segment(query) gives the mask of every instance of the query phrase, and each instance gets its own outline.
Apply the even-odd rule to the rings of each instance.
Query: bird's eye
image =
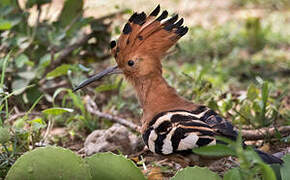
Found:
[[[134,65],[134,61],[133,60],[129,60],[128,63],[129,66],[133,66]]]

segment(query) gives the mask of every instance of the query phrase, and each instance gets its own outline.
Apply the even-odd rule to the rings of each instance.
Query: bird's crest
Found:
[[[121,34],[117,42],[113,41],[111,42],[112,54],[117,59],[118,64],[128,55],[133,53],[138,54],[144,54],[154,57],[154,59],[160,59],[170,47],[176,43],[181,37],[187,33],[188,29],[187,27],[182,26],[183,22],[183,17],[178,21],[178,15],[175,15],[165,21],[169,13],[165,10],[158,16],[160,9],[159,5],[147,16],[144,12],[140,13],[135,13],[130,17],[128,21],[125,25]]]

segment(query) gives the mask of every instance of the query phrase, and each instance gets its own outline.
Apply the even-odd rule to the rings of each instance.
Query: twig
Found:
[[[20,117],[27,115],[30,116],[38,116],[42,114],[39,112],[32,112],[27,114],[26,112],[22,112],[12,115],[8,120],[7,118],[7,122],[11,122],[19,118]]]
[[[93,100],[88,96],[85,97],[86,104],[86,108],[90,113],[106,119],[116,123],[118,123],[130,129],[135,132],[140,133],[139,129],[140,130],[141,129],[140,126],[136,125],[131,122],[130,122],[125,119],[115,116],[112,115],[107,113],[104,113],[98,110],[97,106]]]
[[[247,140],[256,140],[265,139],[266,134],[269,138],[275,137],[275,134],[276,132],[274,127],[270,128],[262,128],[254,130],[242,130],[242,134],[244,139]],[[285,136],[290,135],[290,126],[281,126],[276,128],[277,130],[278,131]]]
[[[47,144],[47,142],[46,144],[47,138],[50,133],[52,129],[54,124],[53,120],[49,119],[46,131],[41,141],[40,140],[40,145]]]

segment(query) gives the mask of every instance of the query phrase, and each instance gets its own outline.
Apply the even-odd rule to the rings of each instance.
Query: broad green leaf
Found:
[[[72,23],[72,21],[82,13],[83,7],[83,0],[66,0],[64,4],[64,6],[59,17],[59,21],[60,21],[62,27],[65,27]]]
[[[12,22],[7,20],[1,19],[0,20],[0,31],[7,30],[11,29],[12,27]]]
[[[241,173],[238,168],[235,168],[231,169],[224,174],[224,176],[223,180],[243,180],[243,179],[241,175]]]
[[[282,158],[284,162],[284,163],[280,170],[281,174],[282,180],[289,180],[290,178],[290,170],[289,172],[290,168],[290,154],[285,155],[283,158]]]
[[[271,165],[266,164],[262,162],[260,163],[259,164],[259,165],[261,168],[262,173],[261,173],[263,177],[264,180],[276,180],[276,178],[275,174],[273,170],[270,166]],[[288,168],[288,172],[289,174],[289,170]]]
[[[24,67],[22,66],[29,61],[29,58],[24,54],[19,55],[15,60],[15,63],[18,68]]]
[[[91,180],[92,178],[89,170],[86,164],[82,158],[70,150],[58,147],[48,146],[50,147],[45,147],[37,148],[31,151],[24,154],[19,158],[17,160],[10,169],[5,179],[8,180],[54,180]]]
[[[98,153],[92,156],[85,158],[85,160],[89,166],[91,172],[92,178],[92,179],[109,180],[145,180],[145,178],[140,169],[130,160],[121,155],[116,155],[108,152],[106,153]]]
[[[65,108],[55,107],[56,108],[52,108],[46,109],[42,111],[44,114],[51,115],[58,115],[62,114],[66,112],[70,112],[70,113],[74,111],[74,110],[69,108]]]
[[[67,74],[67,72],[72,66],[68,64],[64,64],[56,68],[50,72],[48,73],[46,77],[49,79],[53,79],[53,78],[61,76]]]
[[[281,174],[280,170],[282,166],[279,164],[271,164],[271,168],[272,168],[275,174],[277,180],[282,180],[281,175]]]
[[[221,180],[221,176],[220,178],[219,175],[211,171],[207,168],[203,167],[205,168],[197,167],[198,166],[194,167],[188,167],[177,172],[177,174],[170,180]]]
[[[235,151],[231,148],[226,145],[221,144],[217,144],[215,145],[205,146],[197,148],[194,148],[192,151],[197,154],[205,156],[227,156],[236,155]]]
[[[19,80],[14,80],[12,83],[12,87],[14,94],[14,95],[18,95],[25,91],[25,88],[22,88],[28,86],[29,82],[29,80],[25,79],[17,79]]]
[[[24,79],[29,80],[31,80],[35,78],[36,74],[36,72],[32,70],[30,71],[26,71],[17,73],[17,75]]]
[[[51,60],[51,54],[46,54],[40,58],[39,65],[40,68],[44,68],[48,66],[50,64]]]

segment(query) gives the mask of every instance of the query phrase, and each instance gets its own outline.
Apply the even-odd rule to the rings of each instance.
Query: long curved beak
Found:
[[[89,78],[90,79],[85,80],[78,85],[78,86],[73,89],[73,93],[74,92],[92,83],[93,82],[94,82],[103,78],[104,76],[114,74],[121,74],[122,72],[118,67],[117,65],[113,67],[110,67],[101,72],[98,73]]]

